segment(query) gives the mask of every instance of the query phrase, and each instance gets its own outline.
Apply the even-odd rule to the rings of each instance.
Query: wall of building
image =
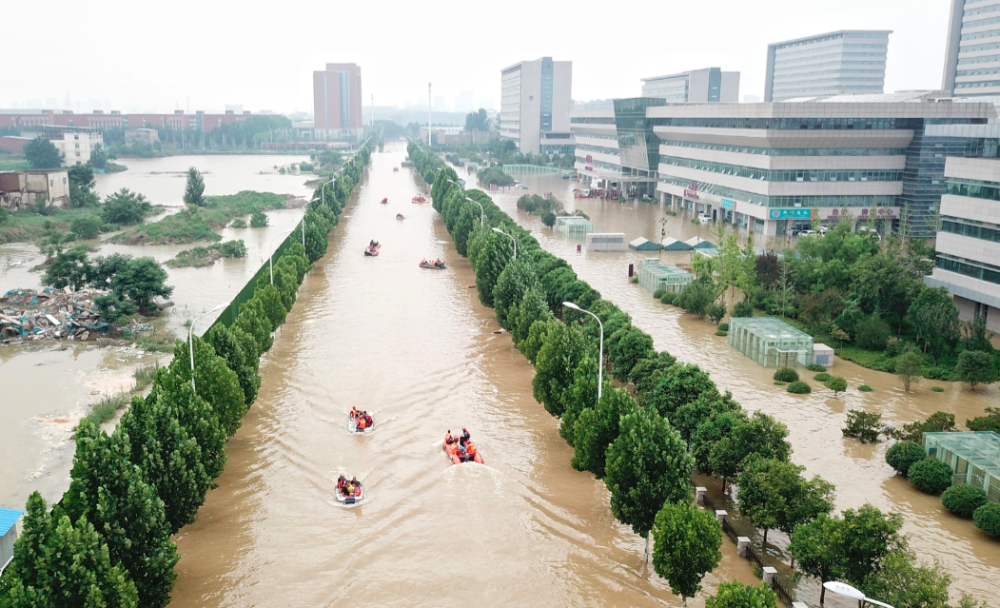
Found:
[[[997,19],[1000,14],[1000,0],[983,0],[972,3],[961,0],[952,0],[942,88],[959,96],[980,96],[1000,94],[1000,30]]]
[[[771,44],[768,50],[764,101],[782,101],[790,99],[852,93],[865,94],[879,94],[883,92],[887,57],[889,31],[858,31],[853,30],[826,33],[816,36]]]

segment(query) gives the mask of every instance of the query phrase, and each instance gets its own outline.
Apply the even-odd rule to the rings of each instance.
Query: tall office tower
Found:
[[[360,67],[353,63],[343,64],[328,63],[324,71],[315,71],[313,75],[315,130],[326,135],[338,135],[345,131],[362,129],[362,96]]]
[[[946,51],[942,89],[959,97],[995,95],[1000,94],[1000,0],[952,0],[951,11]]]
[[[735,103],[739,101],[740,72],[724,72],[717,67],[687,71],[676,74],[642,79],[642,97],[665,99],[669,103],[697,103],[716,102]]]
[[[501,92],[500,133],[501,137],[513,140],[521,153],[561,152],[571,144],[569,113],[571,108],[572,61],[553,61],[551,56],[532,61],[523,61],[503,69],[501,73]]]
[[[845,30],[805,38],[770,44],[768,50],[764,102],[843,94],[882,94],[884,89],[889,30]]]

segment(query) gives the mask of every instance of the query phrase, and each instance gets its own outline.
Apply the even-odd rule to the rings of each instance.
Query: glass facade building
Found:
[[[883,93],[890,31],[862,31],[846,30],[772,44],[768,47],[764,102],[855,93],[860,94]]]
[[[642,97],[662,99],[670,103],[711,103],[716,102],[735,103],[739,101],[739,72],[723,72],[719,67],[712,67],[675,74],[642,79]]]

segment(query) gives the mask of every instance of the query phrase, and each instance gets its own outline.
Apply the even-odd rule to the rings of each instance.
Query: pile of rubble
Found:
[[[5,342],[23,340],[63,339],[87,341],[97,339],[98,335],[108,332],[109,325],[101,320],[92,298],[109,293],[103,290],[85,289],[75,291],[68,287],[64,289],[45,288],[42,292],[25,289],[10,290],[0,298],[0,338]]]

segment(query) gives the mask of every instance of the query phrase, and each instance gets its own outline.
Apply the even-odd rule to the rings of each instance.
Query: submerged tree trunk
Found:
[[[681,608],[686,608],[686,597],[682,595],[682,601]]]
[[[645,547],[644,564],[648,564],[649,554],[649,533],[647,532],[645,536]]]
[[[826,582],[824,579],[821,579],[821,589],[820,603],[821,607],[824,603],[825,599],[825,593],[826,589],[822,584]]]
[[[767,544],[767,538],[769,530],[769,528],[764,528],[763,538],[763,542],[762,547]]]

